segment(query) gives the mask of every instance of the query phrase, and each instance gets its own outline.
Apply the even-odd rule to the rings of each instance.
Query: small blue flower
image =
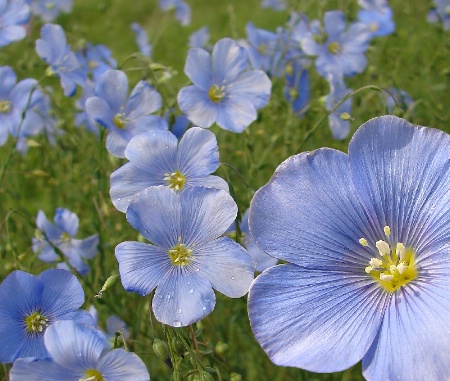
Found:
[[[38,16],[45,22],[50,22],[54,20],[58,17],[60,13],[70,13],[72,10],[73,0],[33,0],[31,3],[31,9],[33,14]]]
[[[140,52],[145,56],[151,58],[152,56],[152,47],[150,43],[149,38],[147,33],[138,23],[134,22],[130,26],[134,33],[135,33],[136,39],[137,44]]]
[[[84,292],[77,278],[68,271],[56,269],[51,269],[43,272],[38,276],[17,270],[8,275],[0,286],[0,346],[0,362],[12,362],[19,358],[29,357],[44,358],[49,356],[44,343],[44,332],[58,320],[75,320],[89,324],[93,324],[93,319],[87,311],[79,310],[84,301]]]
[[[127,380],[140,381],[149,381],[150,377],[145,365],[136,354],[120,349],[109,350],[109,345],[104,335],[93,327],[69,321],[59,321],[48,328],[44,337],[45,345],[52,358],[47,360],[24,359],[17,360],[10,372],[10,381],[76,381],[80,380],[91,381],[103,380],[112,381],[123,381]]]
[[[213,288],[230,297],[240,297],[246,294],[253,279],[253,263],[250,257],[241,246],[227,237],[221,237],[237,216],[237,205],[228,193],[219,189],[200,187],[190,187],[181,192],[176,192],[164,186],[148,187],[136,196],[127,209],[127,221],[153,244],[134,242],[123,242],[116,247],[116,252],[122,284],[126,290],[146,295],[156,288],[152,303],[153,311],[157,320],[165,324],[177,327],[186,326],[200,320],[213,311],[215,304],[215,296]]]
[[[125,157],[125,149],[131,138],[141,133],[153,130],[168,130],[167,121],[160,117],[152,114],[162,107],[162,100],[160,94],[150,85],[145,81],[139,81],[128,98],[128,80],[126,75],[123,71],[115,70],[108,70],[101,76],[95,85],[95,96],[87,99],[85,106],[89,117],[94,119],[95,121],[108,130],[108,134],[106,142],[106,148],[113,155],[119,157]]]
[[[450,0],[434,0],[435,8],[431,9],[428,14],[427,17],[428,22],[433,23],[442,23],[444,31],[450,30]]]
[[[285,9],[286,7],[284,0],[262,0],[261,4],[262,8],[271,8],[274,10],[280,11]]]
[[[111,69],[115,69],[117,66],[116,60],[112,56],[111,50],[104,45],[94,45],[88,42],[84,47],[84,48],[77,52],[76,56],[80,64],[83,68],[86,74],[84,75],[86,76],[90,73],[92,74],[92,78],[95,82],[104,72]]]
[[[273,362],[278,365],[298,367],[316,372],[334,372],[344,370],[362,360],[363,375],[366,380],[378,381],[393,380],[409,381],[428,380],[437,381],[450,379],[450,363],[447,356],[450,351],[450,263],[449,259],[450,237],[450,136],[442,131],[414,125],[392,115],[371,119],[358,129],[349,144],[348,153],[326,148],[293,156],[279,166],[269,183],[256,193],[251,203],[249,221],[251,233],[257,245],[267,253],[288,263],[270,268],[256,278],[249,292],[248,307],[251,326],[257,340]]]
[[[386,102],[386,106],[391,114],[393,113],[396,106],[400,108],[405,111],[414,105],[414,101],[410,95],[405,91],[401,89],[397,89],[393,87],[389,87],[388,91],[383,91],[382,94]]]
[[[199,48],[203,49],[208,50],[210,49],[208,44],[210,37],[209,29],[206,25],[191,34],[189,37],[189,47],[192,48]]]
[[[324,18],[324,32],[320,34],[315,33],[312,29],[302,40],[302,47],[305,53],[313,56],[317,56],[315,64],[319,74],[325,77],[330,73],[334,73],[339,75],[350,76],[361,72],[365,69],[367,62],[366,58],[364,54],[369,45],[370,37],[370,32],[366,25],[361,23],[351,23],[347,29],[344,13],[340,11],[330,11],[325,13]]]
[[[287,64],[286,69],[284,95],[286,99],[291,105],[292,109],[297,116],[302,117],[308,105],[310,96],[309,91],[310,87],[309,80],[309,73],[302,65],[297,62]]]
[[[0,66],[0,146],[5,144],[10,133],[13,137],[18,137],[19,133],[19,126],[21,125],[22,115],[26,108],[33,107],[36,100],[37,95],[33,94],[30,99],[31,90],[37,85],[37,81],[33,79],[25,79],[17,83],[17,78],[13,69],[8,66]]]
[[[178,94],[178,103],[180,108],[194,125],[202,127],[209,127],[215,122],[222,128],[235,132],[241,132],[249,126],[257,117],[257,110],[265,106],[269,100],[271,89],[271,81],[263,71],[259,70],[245,71],[247,64],[247,55],[244,48],[240,46],[233,40],[229,38],[225,38],[218,41],[214,47],[212,54],[212,61],[209,53],[202,49],[190,49],[185,67],[185,72],[193,82],[192,86],[182,88]]]
[[[348,135],[350,131],[350,123],[349,121],[351,112],[352,102],[351,98],[345,100],[342,104],[335,108],[338,103],[342,101],[342,99],[353,91],[352,89],[346,87],[343,78],[339,75],[329,74],[327,77],[330,87],[330,93],[326,98],[326,109],[331,112],[328,117],[330,129],[334,138],[337,139],[345,139]]]
[[[61,259],[55,251],[54,247],[58,248],[64,255],[67,259],[70,265],[76,269],[82,276],[89,272],[89,267],[82,259],[92,259],[97,253],[97,248],[99,241],[98,235],[96,234],[82,240],[74,238],[78,231],[79,220],[76,214],[64,208],[58,208],[55,213],[54,220],[54,225],[46,219],[45,213],[39,210],[36,220],[36,224],[42,233],[39,238],[33,238],[33,251],[38,254],[38,258],[45,262],[54,262]]]
[[[22,0],[0,0],[0,47],[6,46],[15,41],[23,39],[26,35],[26,25],[28,24],[30,17],[30,7]]]
[[[54,75],[60,78],[62,88],[63,87],[65,96],[73,96],[76,91],[76,85],[83,85],[87,78],[82,68],[75,55],[71,50],[70,46],[66,42],[66,37],[64,31],[61,26],[53,24],[45,24],[41,30],[41,39],[36,39],[36,50],[38,54],[49,66],[46,73],[50,76]]]
[[[181,25],[186,26],[190,24],[191,18],[191,10],[189,5],[185,1],[181,0],[159,0],[159,4],[160,8],[164,11],[170,11],[175,10],[175,15],[178,21],[180,21]]]
[[[131,139],[125,151],[125,156],[131,161],[111,174],[111,185],[110,194],[113,203],[118,210],[125,212],[133,197],[147,187],[159,185],[164,185],[178,191],[194,186],[204,186],[222,189],[228,191],[228,185],[221,177],[210,175],[219,167],[219,152],[216,138],[213,132],[196,127],[192,127],[184,134],[179,143],[175,135],[168,131],[154,131],[138,135]]]
[[[392,18],[392,9],[388,6],[381,8],[368,8],[358,11],[358,21],[364,24],[368,27],[371,34],[371,37],[384,36],[391,34],[395,31],[395,24]]]

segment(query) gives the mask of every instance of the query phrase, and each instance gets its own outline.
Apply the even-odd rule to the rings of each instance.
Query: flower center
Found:
[[[8,113],[11,109],[11,102],[7,100],[0,100],[0,113],[4,113],[4,114]]]
[[[175,246],[171,249],[168,250],[169,257],[171,258],[171,262],[173,265],[182,266],[187,266],[190,261],[190,259],[192,255],[192,249],[186,248],[188,247],[184,244],[180,242]]]
[[[51,10],[55,8],[55,3],[50,1],[51,2],[47,2],[46,5],[45,5],[48,10]]]
[[[63,232],[60,237],[60,240],[65,242],[69,242],[71,240],[71,236],[67,232]]]
[[[334,54],[338,54],[340,52],[341,48],[339,43],[337,42],[330,42],[328,46],[328,49],[330,53]]]
[[[114,116],[113,121],[114,123],[118,128],[123,129],[126,125],[126,121],[123,113],[118,113]]]
[[[369,264],[365,269],[365,272],[378,282],[386,291],[393,292],[397,290],[417,277],[417,270],[415,264],[415,254],[413,248],[406,248],[400,241],[395,245],[389,243],[384,240],[378,240],[375,245],[378,252],[376,257],[370,259]],[[361,238],[359,241],[362,246],[370,246],[365,238]],[[390,233],[390,229],[387,225],[384,229],[386,235],[389,239]]]
[[[379,28],[378,23],[374,22],[373,22],[369,24],[369,29],[371,32],[375,32],[378,31]]]
[[[258,45],[257,50],[259,54],[265,54],[266,52],[266,45],[262,43]]]
[[[39,311],[35,311],[34,313],[25,317],[25,324],[26,322],[28,332],[32,334],[39,333],[43,333],[48,326],[48,318],[42,315]]]
[[[219,86],[215,84],[209,89],[208,95],[211,100],[216,103],[220,101],[224,98],[225,94],[225,87],[223,84],[220,88]]]
[[[177,191],[182,190],[186,182],[186,178],[180,171],[176,170],[176,171],[170,174],[165,172],[164,177],[165,175],[164,180],[166,181],[169,188],[177,190]]]
[[[104,381],[104,379],[102,375],[98,370],[94,369],[90,369],[85,372],[85,378],[80,379],[79,381]]]

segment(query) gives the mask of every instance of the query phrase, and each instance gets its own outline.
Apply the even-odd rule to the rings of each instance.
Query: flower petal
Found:
[[[448,322],[450,321],[450,284],[448,273],[439,279],[420,279],[409,283],[393,295],[384,318],[380,333],[369,352],[363,359],[363,375],[368,380],[416,381],[423,380],[450,380],[450,368],[448,357],[450,350],[450,331]]]
[[[145,115],[148,115],[156,111],[161,108],[162,104],[162,100],[161,96],[150,84],[145,81],[140,80],[132,91],[128,100],[125,105],[125,113],[129,119],[135,119]]]
[[[244,70],[247,66],[247,55],[245,49],[232,39],[228,38],[221,38],[215,45],[212,52],[213,70],[213,83],[220,86],[224,84],[228,84],[234,81]]]
[[[55,213],[54,220],[55,225],[64,232],[68,233],[72,238],[78,232],[79,220],[78,216],[74,213],[64,208],[57,208]]]
[[[50,359],[39,360],[32,358],[27,358],[25,359],[19,359],[15,361],[12,368],[9,373],[10,381],[20,381],[24,380],[31,381],[40,381],[44,380],[49,381],[63,381],[76,380],[82,378],[82,372],[68,369],[57,364]]]
[[[212,312],[215,306],[215,295],[211,286],[210,282],[184,268],[180,266],[173,266],[172,271],[166,275],[156,290],[152,303],[153,311],[157,320],[165,324],[177,327],[186,326],[200,320]]]
[[[183,87],[179,92],[177,100],[180,109],[185,113],[188,118],[194,125],[206,128],[211,126],[215,122],[217,113],[216,106],[208,97],[208,93],[194,86]]]
[[[104,99],[114,113],[118,113],[120,110],[122,105],[124,105],[128,92],[128,80],[126,75],[123,71],[117,70],[108,70],[103,74],[101,75],[95,85],[95,95],[100,97]]]
[[[198,266],[200,275],[209,280],[213,288],[228,296],[233,298],[240,297],[246,294],[254,277],[254,263],[243,247],[227,237],[221,237],[193,250],[195,258],[194,263]]]
[[[149,381],[150,377],[147,368],[141,359],[134,353],[125,351],[124,349],[118,348],[120,349],[115,349],[109,352],[103,357],[99,361],[97,368],[105,380],[109,380],[113,381],[118,380]]]
[[[211,59],[210,55],[207,51],[198,48],[194,48],[189,50],[184,70],[186,74],[191,80],[195,86],[206,92],[209,91],[212,84],[212,76]]]
[[[311,270],[290,264],[271,267],[256,278],[250,289],[248,307],[251,326],[257,340],[273,362],[277,365],[297,367],[316,372],[333,372],[346,369],[359,361],[370,347],[377,333],[383,317],[384,307],[389,296],[377,286],[366,281],[365,277],[344,275],[338,272]]]
[[[222,128],[230,131],[239,133],[246,129],[257,117],[257,113],[253,104],[249,99],[241,97],[232,97],[226,99],[226,101],[218,104],[217,111],[217,118],[216,123]]]
[[[259,109],[263,107],[268,103],[270,97],[272,84],[266,73],[261,70],[252,70],[244,73],[237,78],[230,87],[229,91],[232,97],[241,97],[249,100],[254,104],[255,109]]]

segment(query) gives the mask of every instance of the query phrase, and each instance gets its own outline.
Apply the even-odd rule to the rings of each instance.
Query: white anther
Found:
[[[370,263],[370,267],[371,266],[374,268],[379,268],[381,267],[383,263],[382,260],[381,260],[377,258],[372,258],[369,263]]]
[[[402,261],[406,258],[405,257],[406,252],[405,247],[402,243],[398,243],[396,249],[396,253],[398,258]]]
[[[376,242],[376,246],[380,254],[380,255],[385,256],[390,254],[390,248],[388,243],[382,240],[380,240]]]
[[[373,269],[373,267],[372,266],[368,266],[365,268],[365,272],[369,274]]]
[[[388,226],[386,226],[383,228],[385,235],[389,237],[391,233],[390,227]]]
[[[380,280],[385,281],[392,281],[394,277],[392,276],[394,275],[387,275],[383,273],[381,273],[380,276]]]
[[[400,274],[402,274],[408,267],[404,262],[400,262],[397,266],[397,269]]]

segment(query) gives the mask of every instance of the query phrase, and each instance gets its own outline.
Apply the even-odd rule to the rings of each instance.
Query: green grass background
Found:
[[[80,218],[79,239],[98,232],[101,239],[99,255],[90,262],[93,271],[86,277],[80,278],[86,293],[86,307],[93,304],[98,308],[103,327],[107,316],[114,313],[127,322],[132,333],[127,345],[147,363],[152,380],[171,380],[173,371],[152,351],[152,340],[181,336],[191,343],[190,329],[164,329],[149,313],[149,298],[126,293],[120,285],[105,293],[102,299],[94,298],[106,278],[118,270],[113,250],[119,242],[137,239],[138,233],[128,225],[123,214],[115,210],[109,198],[109,174],[125,162],[108,155],[104,147],[104,134],[98,140],[91,134],[73,125],[73,99],[64,98],[57,79],[45,79],[41,85],[54,87],[52,98],[59,127],[67,132],[58,139],[56,147],[51,147],[44,138],[36,138],[36,143],[25,156],[15,153],[12,139],[0,149],[0,174],[4,174],[0,186],[0,280],[16,268],[38,274],[49,266],[37,260],[31,249],[31,239],[35,233],[35,220],[38,210],[43,210],[50,220],[57,207],[65,207],[77,213]],[[181,26],[171,13],[164,13],[158,8],[156,0],[75,0],[73,12],[59,17],[56,22],[64,27],[69,43],[74,47],[82,46],[85,41],[109,46],[121,69],[126,70],[133,87],[137,80],[149,75],[146,62],[129,56],[138,51],[129,23],[138,21],[148,32],[154,48],[154,61],[169,67],[178,74],[163,84],[153,83],[164,96],[164,107],[176,106],[176,96],[180,87],[190,83],[183,70],[187,52],[188,35],[206,24],[210,30],[212,43],[223,37],[245,38],[245,24],[251,20],[257,27],[273,30],[287,22],[289,13],[262,9],[259,0],[191,0],[192,22],[188,27]],[[415,0],[390,0],[397,28],[393,35],[374,39],[367,54],[369,64],[364,72],[345,81],[353,90],[370,85],[385,88],[393,86],[406,90],[416,102],[413,108],[401,114],[412,122],[450,132],[449,119],[449,33],[425,20],[431,1]],[[274,78],[272,98],[268,106],[261,111],[259,119],[242,134],[235,134],[212,127],[218,138],[222,165],[216,173],[230,182],[241,213],[246,210],[255,191],[268,181],[276,167],[286,158],[296,153],[326,146],[346,151],[351,135],[343,141],[333,140],[327,124],[326,112],[321,98],[330,92],[327,83],[311,69],[311,102],[305,117],[300,119],[293,115],[282,95],[283,81]],[[212,375],[215,380],[229,380],[233,372],[241,375],[241,380],[362,380],[360,364],[342,373],[319,375],[297,369],[277,367],[270,362],[253,337],[247,315],[246,298],[228,299],[217,293],[217,303],[214,312],[191,329],[197,333],[198,349],[203,365],[217,369]],[[46,66],[35,52],[34,45],[42,24],[38,19],[32,19],[29,37],[0,50],[0,65],[11,65],[21,79],[28,77],[41,78]],[[360,92],[353,98],[352,133],[367,119],[388,113],[385,104],[376,90],[369,89]],[[321,18],[326,10],[341,9],[349,19],[354,21],[358,7],[355,0],[326,1],[290,1],[290,9],[306,13],[310,19]],[[198,365],[189,353],[184,359],[175,355],[174,362],[179,363],[181,374],[193,374],[185,379],[193,379]],[[0,367],[0,380],[6,380],[7,366]]]

